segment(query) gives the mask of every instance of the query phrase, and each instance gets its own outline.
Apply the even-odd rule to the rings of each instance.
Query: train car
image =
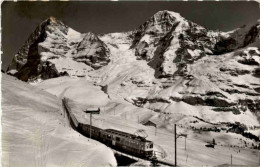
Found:
[[[103,131],[103,130],[94,126],[91,126],[91,129],[90,127],[90,125],[79,123],[78,130],[80,133],[87,137],[90,137],[90,130],[91,130],[91,138],[96,140],[100,141],[101,137],[101,131]]]
[[[91,131],[91,138],[99,141],[115,149],[135,156],[148,159],[152,157],[153,155],[153,142],[145,139],[145,138],[131,134],[120,131],[113,129],[108,129],[104,130],[96,127],[85,124],[79,123],[78,127],[78,131],[83,135],[87,137],[90,137],[90,129]]]
[[[145,139],[145,138],[131,134],[116,130],[112,129],[109,129],[101,131],[101,137],[100,135],[102,142],[103,142],[116,149],[133,155],[136,156],[144,158],[149,158],[153,156],[153,142]]]

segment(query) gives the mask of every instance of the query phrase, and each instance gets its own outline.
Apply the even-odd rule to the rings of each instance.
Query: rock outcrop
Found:
[[[95,34],[91,33],[86,33],[88,34],[85,34],[82,40],[78,45],[76,49],[77,53],[73,57],[74,60],[78,62],[83,62],[88,65],[96,69],[108,64],[110,60],[108,54],[109,56],[109,51],[104,42],[99,39]]]

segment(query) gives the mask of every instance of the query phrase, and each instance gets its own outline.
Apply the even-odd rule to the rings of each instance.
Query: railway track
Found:
[[[152,158],[148,159],[137,157],[136,156],[125,153],[118,150],[116,150],[110,147],[114,153],[118,153],[122,155],[132,159],[138,161],[141,159],[145,161],[149,161],[153,164],[159,164],[171,166],[175,166],[175,165],[169,162],[157,159],[158,158]],[[70,111],[68,106],[67,105],[66,98],[64,98],[63,100],[62,98],[62,103],[64,108],[69,122],[72,128],[76,131],[84,136],[80,131],[79,132],[77,128],[79,124],[79,123],[75,117]]]

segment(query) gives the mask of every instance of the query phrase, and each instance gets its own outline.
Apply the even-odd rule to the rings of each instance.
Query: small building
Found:
[[[161,120],[155,119],[151,119],[142,123],[143,125],[147,126],[160,127],[158,126],[162,125],[163,122]]]

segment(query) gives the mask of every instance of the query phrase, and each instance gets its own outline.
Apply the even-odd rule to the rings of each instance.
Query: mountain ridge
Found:
[[[40,82],[46,79],[67,75],[71,77],[83,77],[103,85],[107,84],[118,89],[127,86],[134,85],[146,93],[142,95],[134,95],[134,97],[129,99],[131,94],[124,92],[125,99],[135,105],[140,102],[145,106],[147,102],[165,99],[166,102],[177,101],[183,101],[191,105],[195,104],[218,107],[214,110],[225,110],[234,111],[238,102],[253,112],[258,113],[259,108],[259,100],[255,97],[259,95],[259,86],[256,81],[259,77],[259,43],[260,26],[258,22],[251,27],[247,26],[226,33],[218,31],[209,30],[197,24],[187,20],[177,13],[165,10],[158,12],[141,25],[132,31],[124,33],[111,33],[98,36],[91,32],[84,34],[75,31],[56,19],[51,17],[46,20],[38,26],[14,59],[9,69],[9,73],[24,81],[34,82],[35,81]],[[250,78],[253,83],[244,82],[242,84],[237,81],[238,77],[245,81],[245,77]],[[211,65],[214,60],[218,65],[213,69],[205,64]],[[178,89],[167,95],[163,92],[178,88]],[[234,91],[234,87],[242,88],[247,90]],[[205,69],[201,69],[197,64],[205,65]],[[143,71],[149,71],[149,75],[144,76]],[[229,77],[234,77],[233,81],[230,81]],[[28,53],[30,49],[26,50],[27,48],[31,48],[31,54]],[[124,74],[118,81],[117,77]],[[151,91],[156,88],[160,91]],[[116,76],[108,75],[109,72]],[[234,86],[236,85],[247,85],[245,86]],[[208,68],[210,71],[203,71]],[[228,59],[225,63],[223,59]],[[176,85],[178,82],[183,84]],[[39,34],[43,34],[41,38]],[[197,89],[202,92],[195,91]],[[201,87],[201,84],[206,86]]]
[[[189,63],[208,54],[221,54],[232,51],[241,47],[244,47],[254,41],[257,35],[259,36],[259,22],[252,27],[246,35],[242,34],[242,36],[246,36],[242,43],[244,44],[237,44],[237,39],[230,37],[234,34],[241,38],[240,28],[236,29],[232,32],[226,33],[221,32],[209,31],[203,27],[195,23],[189,21],[184,18],[178,13],[172,12],[167,10],[163,10],[156,13],[145,22],[133,31],[131,33],[130,37],[133,41],[129,49],[135,49],[135,55],[140,59],[145,59],[149,62],[153,57],[153,56],[158,54],[158,57],[162,57],[161,64],[153,65],[153,62],[150,62],[152,68],[153,68],[157,71],[158,77],[169,77],[185,71],[185,67],[181,64]],[[19,71],[27,63],[29,51],[29,46],[32,46],[32,41],[39,40],[37,43],[43,42],[49,33],[46,34],[45,31],[48,32],[48,27],[55,27],[59,30],[58,35],[63,42],[64,47],[63,52],[57,53],[60,55],[65,55],[66,51],[71,48],[65,45],[68,31],[69,27],[57,19],[51,16],[49,18],[42,22],[30,36],[23,47],[18,52],[12,62],[8,67],[7,71],[13,74]],[[92,47],[96,47],[98,53],[94,56],[89,55],[83,56],[84,52],[88,52],[91,50],[91,46],[86,46],[90,49],[85,50],[83,45],[79,49],[84,51],[79,51],[79,55],[74,56],[73,60],[86,63],[88,65],[97,69],[109,63],[109,51],[104,43],[99,40],[98,36],[92,33],[96,38],[91,40],[97,40],[98,46],[92,46]],[[48,75],[50,75],[50,78],[59,76],[59,72],[53,67],[47,67],[48,71],[53,71],[44,78],[49,78]],[[22,74],[17,73],[16,75],[19,79],[23,75],[28,75],[23,72]],[[172,35],[168,34],[174,27],[179,29],[172,31]],[[176,56],[168,53],[167,50],[176,53]],[[33,79],[36,76],[40,74],[31,74]],[[25,77],[21,80],[27,81],[29,77]],[[176,41],[174,45],[173,36],[180,39],[174,39]],[[95,63],[100,59],[101,65]],[[174,48],[169,48],[170,46],[179,45]],[[84,45],[91,45],[89,42]],[[165,46],[160,46],[159,42]],[[59,56],[54,56],[50,58],[55,58]],[[170,59],[170,62],[164,61]],[[193,46],[189,44],[193,42]],[[49,64],[53,64],[50,61]]]

